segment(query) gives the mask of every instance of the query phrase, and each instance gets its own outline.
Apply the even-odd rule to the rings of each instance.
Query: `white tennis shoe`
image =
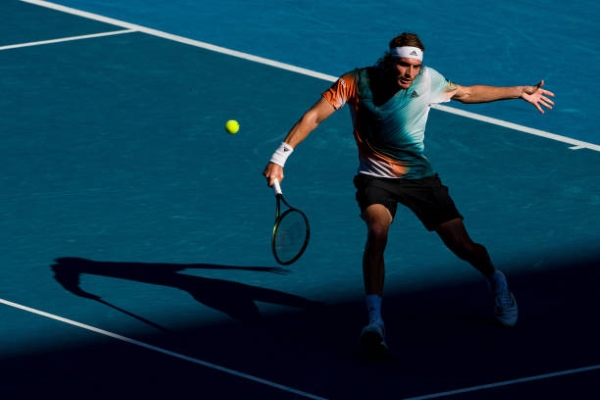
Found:
[[[362,346],[370,353],[374,354],[381,355],[386,353],[388,349],[387,345],[385,341],[385,329],[383,324],[377,323],[370,323],[362,329],[360,340]]]
[[[512,327],[516,324],[518,317],[518,308],[516,300],[512,292],[509,291],[507,281],[505,275],[498,270],[494,275],[492,279],[489,280],[489,286],[495,302],[495,314],[496,318],[503,326]]]

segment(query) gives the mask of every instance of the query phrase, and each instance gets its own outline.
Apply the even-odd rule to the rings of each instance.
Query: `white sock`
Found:
[[[381,311],[382,297],[376,294],[366,295],[366,301],[369,319],[369,324],[375,323],[383,325],[383,321]]]

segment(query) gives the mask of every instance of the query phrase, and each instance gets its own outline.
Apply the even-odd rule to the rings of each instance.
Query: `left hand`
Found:
[[[547,96],[554,97],[554,93],[550,91],[541,88],[545,83],[542,79],[537,85],[533,86],[524,86],[521,96],[524,100],[534,105],[540,113],[544,114],[544,110],[542,106],[549,109],[553,109],[554,102]]]

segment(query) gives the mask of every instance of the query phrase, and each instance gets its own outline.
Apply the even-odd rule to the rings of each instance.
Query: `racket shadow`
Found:
[[[164,329],[159,325],[104,301],[101,296],[86,291],[80,287],[80,275],[87,274],[122,279],[174,288],[186,291],[199,303],[224,313],[234,319],[245,322],[254,322],[262,318],[257,305],[257,301],[301,309],[312,309],[320,303],[295,295],[276,290],[220,279],[202,277],[180,273],[185,269],[238,270],[282,274],[290,272],[282,268],[272,267],[246,267],[209,264],[185,264],[97,261],[71,257],[57,258],[51,267],[55,280],[68,291],[80,297],[95,300],[127,314],[156,328]]]

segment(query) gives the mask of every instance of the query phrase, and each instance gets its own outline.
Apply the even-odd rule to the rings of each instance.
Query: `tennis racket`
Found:
[[[280,184],[276,179],[273,184],[276,200],[276,212],[275,221],[272,233],[272,252],[277,262],[282,265],[290,265],[300,258],[308,246],[310,235],[310,227],[308,219],[304,213],[298,209],[290,205],[283,196]],[[288,208],[282,212],[282,202]]]

